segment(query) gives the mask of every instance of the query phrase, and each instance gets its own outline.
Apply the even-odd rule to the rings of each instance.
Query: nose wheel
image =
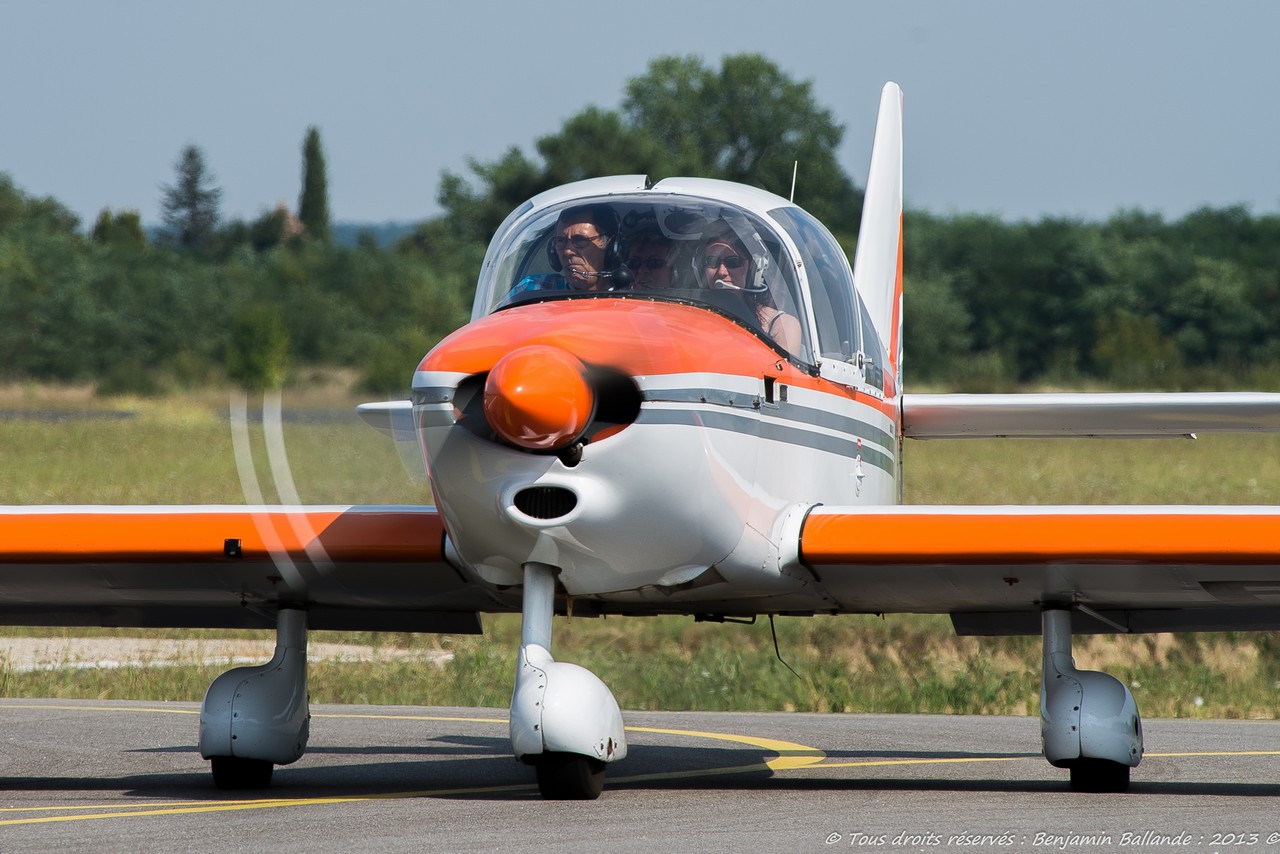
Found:
[[[602,792],[605,778],[605,762],[578,754],[559,752],[550,752],[542,755],[536,763],[536,775],[539,791],[543,798],[550,800],[596,800]]]

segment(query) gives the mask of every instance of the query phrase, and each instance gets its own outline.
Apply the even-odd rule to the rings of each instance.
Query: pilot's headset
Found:
[[[769,290],[765,277],[771,265],[771,256],[758,232],[752,231],[749,238],[744,239],[726,223],[722,223],[722,228],[713,229],[694,256],[694,267],[695,281],[705,281],[706,271],[704,266],[707,246],[717,242],[743,246],[743,251],[747,253],[750,260],[750,279],[741,291],[755,295],[761,294]]]
[[[601,276],[610,279],[609,290],[630,286],[634,276],[626,264],[627,248],[626,239],[622,236],[619,217],[610,205],[602,204],[593,204],[573,207],[562,211],[556,222],[557,226],[561,221],[579,220],[592,222],[600,232],[611,236],[605,250]],[[555,227],[546,247],[549,265],[554,272],[562,272],[563,266],[554,245]]]

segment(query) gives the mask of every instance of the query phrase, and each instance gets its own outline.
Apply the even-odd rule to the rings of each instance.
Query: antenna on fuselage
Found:
[[[793,170],[793,175],[791,187],[790,198],[789,200],[794,204],[794,199],[798,169],[798,160],[794,161]]]
[[[776,655],[779,661],[798,678],[801,678],[794,668],[782,658],[779,645],[774,619],[774,615],[770,613],[769,617],[772,636]]]

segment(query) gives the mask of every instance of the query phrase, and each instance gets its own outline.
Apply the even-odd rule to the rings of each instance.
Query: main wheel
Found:
[[[555,800],[593,800],[599,797],[603,789],[605,773],[605,762],[579,754],[559,752],[550,752],[540,755],[535,765],[539,791],[543,798]]]
[[[1081,758],[1075,762],[1070,769],[1070,785],[1073,790],[1085,792],[1121,792],[1127,790],[1130,780],[1130,767],[1113,761],[1101,759]]]
[[[210,761],[214,783],[219,789],[255,789],[266,788],[270,784],[274,766],[270,761],[233,757],[212,757]]]

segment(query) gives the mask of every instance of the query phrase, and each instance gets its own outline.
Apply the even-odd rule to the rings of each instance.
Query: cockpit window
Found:
[[[551,207],[513,222],[490,246],[477,292],[476,316],[525,302],[572,297],[623,295],[703,304],[727,314],[765,336],[799,360],[814,362],[795,267],[785,241],[770,224],[742,209],[724,203],[685,198],[613,195]]]

